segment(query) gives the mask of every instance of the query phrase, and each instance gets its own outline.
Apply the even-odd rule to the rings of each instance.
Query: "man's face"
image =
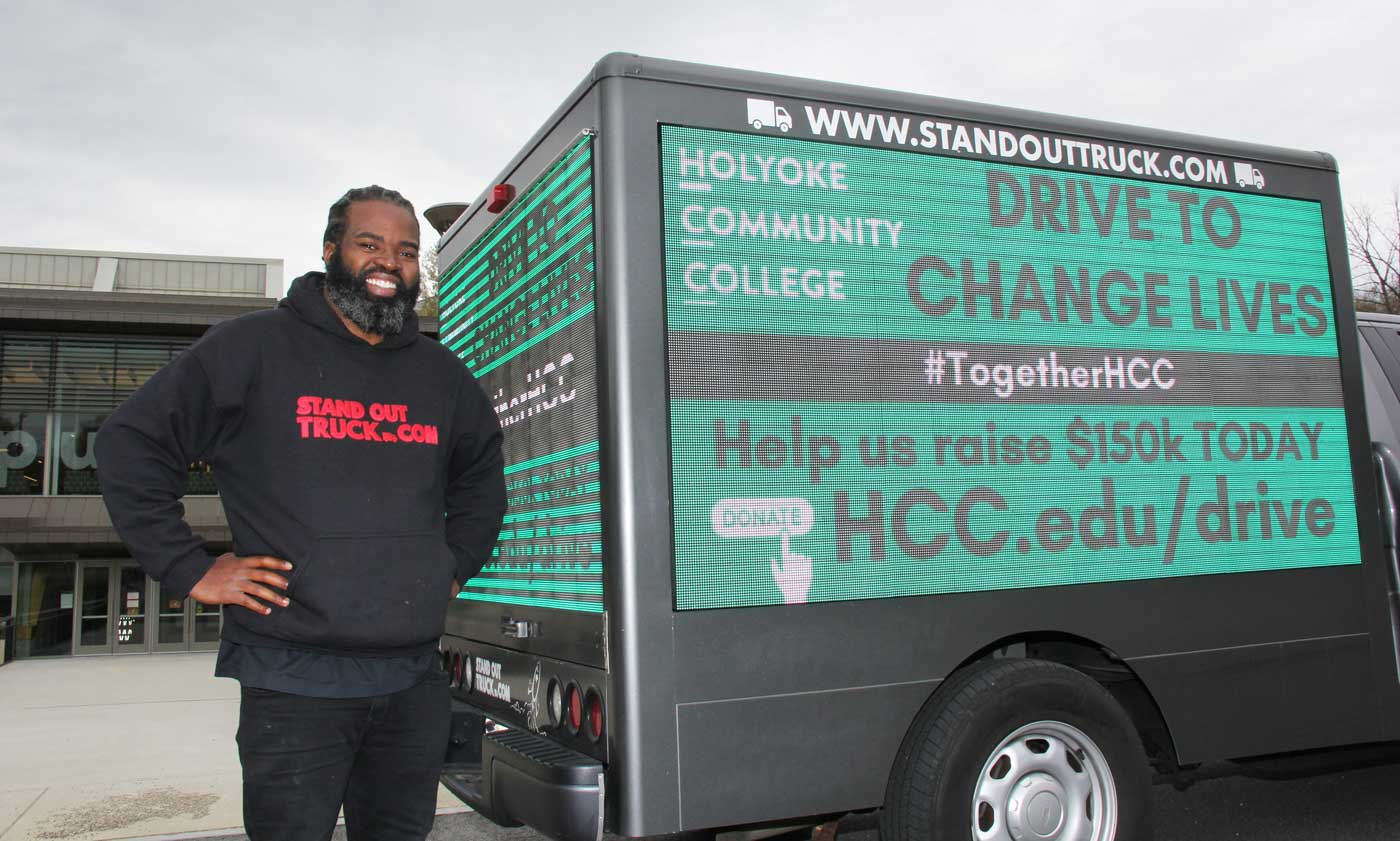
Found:
[[[406,209],[389,202],[372,200],[352,203],[347,210],[345,234],[339,243],[325,243],[323,249],[327,280],[327,291],[335,307],[356,325],[370,333],[381,336],[399,332],[408,311],[416,304],[419,290],[418,222]]]

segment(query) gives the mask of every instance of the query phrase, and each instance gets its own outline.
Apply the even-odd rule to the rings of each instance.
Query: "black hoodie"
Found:
[[[187,594],[214,562],[184,520],[180,498],[190,463],[201,458],[211,463],[238,556],[269,555],[292,561],[287,608],[274,605],[270,616],[233,606],[225,608],[224,637],[235,642],[375,656],[430,652],[442,632],[452,579],[465,583],[490,557],[505,509],[499,423],[479,385],[449,350],[418,334],[416,315],[409,315],[402,332],[372,346],[350,333],[322,295],[320,272],[298,277],[278,308],[241,317],[217,326],[148,381],[104,422],[97,441],[98,472],[105,502],[118,533],[147,572],[178,593]]]

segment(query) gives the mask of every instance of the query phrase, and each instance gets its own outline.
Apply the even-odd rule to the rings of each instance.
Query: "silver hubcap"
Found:
[[[972,838],[976,841],[1112,841],[1116,830],[1118,803],[1111,770],[1102,752],[1086,734],[1071,725],[1054,721],[1039,721],[1020,727],[1001,741],[984,764],[974,790],[972,809]]]

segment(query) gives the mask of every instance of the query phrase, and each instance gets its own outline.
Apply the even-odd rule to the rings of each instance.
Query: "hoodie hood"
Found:
[[[293,281],[285,298],[278,303],[278,308],[286,308],[302,321],[323,331],[354,344],[378,350],[388,350],[406,346],[419,339],[419,323],[416,311],[410,310],[406,316],[402,331],[396,334],[386,335],[380,343],[372,346],[349,331],[323,293],[321,288],[325,278],[324,272],[314,271],[302,275]]]

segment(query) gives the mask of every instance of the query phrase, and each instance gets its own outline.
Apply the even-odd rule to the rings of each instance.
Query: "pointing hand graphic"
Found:
[[[781,538],[781,557],[770,560],[772,575],[787,604],[806,603],[813,577],[812,558],[791,550],[790,539],[808,534],[815,524],[815,513],[808,499],[795,497],[786,498],[728,498],[717,500],[711,508],[711,524],[715,535],[725,538]]]
[[[785,603],[790,604],[801,604],[806,602],[812,578],[812,557],[790,551],[790,538],[788,533],[784,532],[781,537],[782,543],[782,559],[772,559],[771,564],[774,580],[783,594]]]

